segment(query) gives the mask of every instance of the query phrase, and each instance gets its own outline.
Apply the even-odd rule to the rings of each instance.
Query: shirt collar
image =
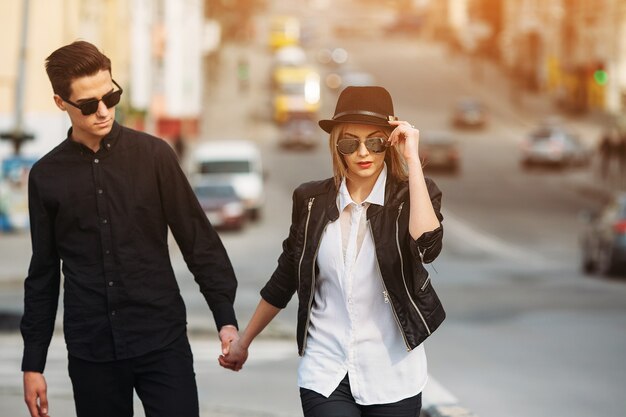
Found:
[[[384,206],[385,187],[387,175],[387,168],[385,163],[383,168],[378,177],[372,190],[363,203],[378,204],[376,205]],[[353,203],[356,204],[352,199],[348,191],[345,176],[341,182],[338,197],[338,206],[340,214],[348,205]]]
[[[111,130],[101,141],[100,151],[110,151],[114,147],[118,140],[121,130],[121,126],[114,120]],[[73,140],[71,136],[72,134],[73,128],[70,127],[67,134],[67,140],[69,144],[79,150],[86,150],[92,151],[84,145],[80,143]]]

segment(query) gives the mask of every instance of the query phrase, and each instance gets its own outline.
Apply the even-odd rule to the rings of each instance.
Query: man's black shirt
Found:
[[[186,330],[185,307],[172,269],[168,247],[168,225],[212,312],[218,329],[225,324],[237,325],[233,305],[237,283],[229,259],[218,235],[209,223],[180,167],[174,152],[166,142],[152,136],[114,124],[112,130],[102,141],[97,153],[71,139],[71,129],[67,139],[36,163],[29,175],[29,204],[33,253],[25,285],[25,306],[21,329],[25,343],[22,370],[43,372],[53,330],[58,301],[61,268],[64,276],[64,332],[69,354],[85,360],[101,362],[135,357],[165,346]]]

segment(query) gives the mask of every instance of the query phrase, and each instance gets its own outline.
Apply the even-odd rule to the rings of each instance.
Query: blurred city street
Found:
[[[444,244],[442,255],[427,268],[448,314],[443,326],[426,342],[431,385],[424,395],[425,410],[448,402],[481,417],[623,416],[626,405],[623,392],[626,381],[626,276],[585,273],[579,242],[585,214],[598,209],[607,198],[624,187],[623,177],[601,177],[601,162],[595,152],[607,123],[606,113],[596,110],[573,114],[556,105],[544,91],[523,89],[495,60],[461,51],[433,35],[376,30],[374,15],[383,20],[393,12],[375,2],[352,0],[336,4],[322,1],[300,3],[270,2],[266,11],[253,18],[254,35],[246,39],[224,39],[212,64],[203,66],[203,90],[198,135],[184,139],[183,169],[192,171],[194,149],[201,143],[217,140],[245,139],[254,142],[262,152],[265,177],[265,202],[258,220],[247,223],[241,230],[219,230],[240,282],[235,306],[240,326],[244,327],[259,301],[259,291],[274,269],[290,224],[292,191],[302,182],[329,177],[332,173],[326,135],[320,130],[314,136],[318,145],[299,150],[281,147],[281,124],[273,120],[271,73],[273,62],[267,34],[271,14],[290,14],[308,23],[315,35],[303,45],[307,61],[319,71],[322,86],[318,118],[331,118],[339,90],[324,83],[336,68],[319,61],[320,50],[340,48],[349,56],[345,66],[370,76],[374,83],[390,90],[397,116],[414,124],[425,136],[435,131],[452,138],[459,161],[454,171],[425,169],[443,192]],[[202,417],[287,417],[302,415],[296,379],[298,358],[295,340],[296,299],[281,313],[252,345],[248,363],[239,374],[224,370],[218,366],[219,344],[211,314],[172,238],[172,260],[185,303],[199,389]],[[28,230],[0,233],[0,417],[26,416],[20,368],[22,342],[18,327],[23,301],[23,284],[31,254]],[[519,156],[526,136],[549,117],[576,134],[591,156],[587,165],[527,168]],[[75,416],[62,329],[62,299],[46,368],[51,416]],[[462,128],[450,123],[455,101],[469,96],[483,103],[489,116],[483,126]],[[242,81],[241,64],[245,62],[247,73]],[[144,416],[137,399],[136,415]]]

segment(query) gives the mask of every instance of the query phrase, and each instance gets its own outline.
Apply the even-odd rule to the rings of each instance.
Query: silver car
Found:
[[[529,134],[523,141],[521,145],[521,163],[523,167],[529,167],[537,165],[548,165],[560,167],[573,166],[582,166],[586,165],[590,162],[591,152],[580,140],[577,136],[561,127],[549,126],[545,126],[536,129]]]

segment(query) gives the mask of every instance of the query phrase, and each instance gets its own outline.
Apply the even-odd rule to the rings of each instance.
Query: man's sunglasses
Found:
[[[342,154],[349,155],[356,151],[359,147],[361,143],[359,139],[355,138],[342,138],[337,141],[336,147],[338,151]],[[387,139],[383,137],[370,137],[365,139],[364,143],[367,149],[371,152],[376,153],[380,153],[384,152],[389,145],[389,143]]]
[[[101,101],[109,108],[113,107],[119,103],[123,90],[113,79],[112,81],[119,90],[113,91],[106,94],[100,99],[93,99],[83,102],[79,103],[75,103],[67,99],[61,98],[66,102],[71,105],[81,110],[82,115],[86,115],[85,116],[93,114],[97,112],[100,101]]]

